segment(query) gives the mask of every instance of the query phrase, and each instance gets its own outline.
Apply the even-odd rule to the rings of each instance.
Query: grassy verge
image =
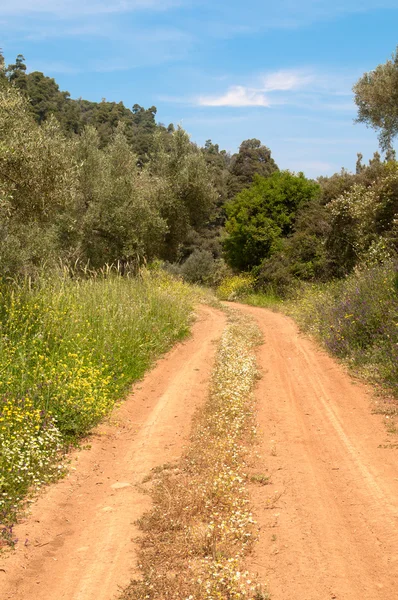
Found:
[[[280,309],[283,303],[283,300],[275,295],[268,293],[268,294],[257,292],[253,292],[248,294],[244,295],[238,300],[239,302],[253,306],[267,308],[272,310],[276,310]]]
[[[284,305],[284,309],[296,320],[303,330],[315,336],[326,348],[331,353],[346,361],[368,379],[381,385],[398,399],[398,275],[395,265],[384,265],[358,272],[345,279],[320,286],[306,286],[295,300]],[[387,398],[383,410],[398,414],[396,403],[391,399],[389,410]]]
[[[84,435],[105,416],[126,392],[133,381],[140,378],[155,358],[188,333],[195,295],[194,289],[160,274],[148,275],[141,279],[128,279],[109,272],[106,276],[76,282],[67,276],[41,280],[33,287],[28,283],[0,285],[0,520],[3,537],[13,543],[12,524],[26,493],[59,476],[63,469],[59,455],[67,444]]]
[[[140,559],[141,579],[133,581],[122,595],[123,600],[135,600],[169,598],[176,600],[192,600],[241,599],[260,600],[268,597],[243,567],[243,559],[250,548],[256,533],[249,505],[245,462],[255,431],[252,390],[256,376],[256,367],[253,347],[259,338],[259,332],[253,322],[242,316],[234,315],[223,335],[218,353],[209,399],[203,409],[197,414],[189,447],[179,463],[156,470],[151,479],[152,510],[141,519],[140,525],[145,534],[141,540]]]

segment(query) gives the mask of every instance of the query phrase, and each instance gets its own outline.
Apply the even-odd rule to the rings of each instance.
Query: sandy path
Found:
[[[135,547],[134,538],[139,533],[133,523],[148,506],[148,498],[135,487],[152,468],[178,457],[190,431],[191,419],[196,407],[205,400],[216,348],[214,341],[219,338],[226,322],[223,313],[207,307],[202,307],[189,340],[177,346],[165,356],[135,389],[133,394],[115,414],[116,423],[101,426],[90,441],[92,449],[75,453],[72,459],[76,469],[64,481],[50,487],[34,505],[29,518],[15,529],[20,542],[14,555],[0,559],[0,599],[5,600],[111,600],[118,591],[118,586],[125,586],[129,581],[135,561]]]
[[[252,487],[256,516],[260,526],[260,538],[249,566],[260,574],[261,579],[268,582],[272,600],[398,600],[398,462],[397,437],[388,435],[382,417],[371,413],[371,394],[365,386],[351,379],[343,369],[307,338],[301,335],[293,322],[284,316],[263,309],[240,306],[244,312],[254,315],[264,334],[265,344],[259,348],[258,354],[263,376],[257,387],[260,425],[263,433],[258,470],[271,476],[272,485]],[[281,494],[275,503],[269,501]]]

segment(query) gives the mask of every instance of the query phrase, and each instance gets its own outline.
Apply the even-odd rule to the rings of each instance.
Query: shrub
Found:
[[[195,249],[181,266],[180,269],[181,274],[186,281],[192,283],[206,283],[210,278],[214,269],[214,259],[212,254],[208,251]]]
[[[238,299],[254,290],[255,279],[253,275],[247,274],[241,274],[225,278],[217,288],[217,296],[222,300],[226,300],[230,301]]]
[[[249,270],[261,264],[264,259],[268,258],[280,249],[282,239],[292,233],[297,212],[300,207],[318,198],[321,189],[318,184],[305,178],[302,173],[296,175],[287,171],[273,173],[270,177],[261,177],[256,175],[250,188],[243,190],[230,202],[226,206],[227,219],[225,227],[227,234],[223,243],[226,258],[231,267],[242,270]]]

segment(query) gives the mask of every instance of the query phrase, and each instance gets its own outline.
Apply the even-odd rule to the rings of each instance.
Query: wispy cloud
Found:
[[[339,146],[346,145],[348,144],[358,146],[364,142],[361,138],[348,138],[344,137],[338,138],[332,138],[312,137],[308,138],[304,137],[286,137],[281,139],[282,142],[286,142],[290,144],[298,144],[301,146],[332,146],[330,145]]]
[[[192,104],[211,107],[250,107],[258,106],[269,107],[288,106],[315,112],[321,111],[355,113],[355,106],[352,100],[351,86],[356,77],[353,73],[349,74],[343,71],[339,73],[332,73],[328,76],[313,69],[307,68],[300,69],[285,69],[266,73],[251,80],[250,85],[241,84],[229,86],[226,91],[215,94],[204,94],[195,98]],[[184,101],[189,103],[188,98]]]
[[[264,76],[262,90],[266,92],[281,91],[287,91],[300,89],[306,86],[314,80],[314,75],[312,74],[299,71],[289,70],[281,70],[276,72],[270,73]]]
[[[327,175],[331,174],[335,172],[339,169],[338,165],[330,162],[318,160],[302,160],[289,160],[285,161],[285,167],[293,171],[298,172],[305,172],[307,176],[314,177],[321,175]]]
[[[214,2],[214,0],[198,0],[190,6],[200,5],[204,16],[201,21],[202,28],[206,30],[207,36],[222,39],[244,36],[275,30],[295,30],[321,22],[332,21],[350,15],[370,12],[374,10],[397,8],[397,0],[336,0],[332,2],[328,0],[279,0],[275,2],[260,0],[251,0],[250,9],[239,0],[229,0],[229,2]],[[184,0],[184,8],[189,7],[191,3]]]
[[[33,71],[41,71],[49,75],[59,74],[72,75],[78,74],[83,72],[83,69],[73,65],[71,65],[61,61],[44,61],[34,65]]]
[[[286,92],[294,90],[298,90],[308,85],[314,79],[313,75],[299,71],[289,70],[280,70],[266,74],[259,79],[257,86],[253,87],[238,85],[229,87],[226,92],[219,95],[200,96],[196,99],[196,103],[201,106],[226,107],[242,107],[257,106],[270,107],[273,103],[278,104],[284,101],[278,100],[272,100],[270,94],[274,92]]]
[[[201,106],[226,107],[234,107],[261,106],[266,107],[270,105],[269,100],[261,91],[244,87],[245,86],[232,86],[223,94],[219,96],[204,96],[198,98],[197,103]]]

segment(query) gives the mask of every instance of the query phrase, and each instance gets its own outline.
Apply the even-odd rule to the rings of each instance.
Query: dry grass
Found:
[[[259,339],[259,331],[250,319],[231,312],[230,321],[222,337],[212,381],[211,393],[205,407],[196,415],[190,445],[179,462],[153,472],[150,491],[154,507],[139,521],[143,534],[140,542],[140,578],[132,582],[122,595],[123,600],[163,599],[184,600],[263,600],[268,597],[252,576],[243,569],[244,558],[250,550],[257,532],[248,501],[246,464],[250,446],[256,435],[252,390],[257,374],[253,348]]]

